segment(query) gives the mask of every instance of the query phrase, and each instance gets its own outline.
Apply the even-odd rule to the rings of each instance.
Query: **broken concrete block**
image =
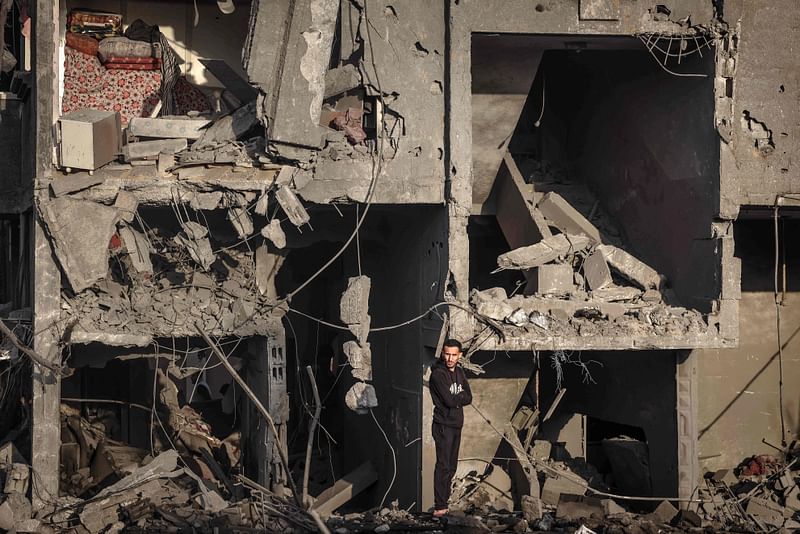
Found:
[[[562,494],[559,499],[555,515],[557,519],[576,521],[583,519],[587,519],[593,516],[600,518],[604,517],[605,513],[605,509],[600,499],[592,497],[578,495]]]
[[[174,154],[168,153],[159,153],[157,157],[157,171],[158,175],[162,177],[166,177],[171,174],[170,170],[175,166],[176,159]]]
[[[348,408],[359,413],[367,413],[369,409],[377,407],[378,403],[376,393],[373,386],[364,382],[357,382],[349,389],[345,396],[345,402]]]
[[[531,523],[542,518],[543,513],[542,510],[542,501],[538,498],[528,495],[523,495],[521,498],[521,506],[524,519]]]
[[[280,224],[280,220],[274,217],[261,231],[261,235],[266,239],[273,243],[277,248],[281,249],[286,246],[286,236]]]
[[[602,499],[601,502],[603,507],[604,513],[607,516],[626,513],[627,511],[613,500],[611,499]]]
[[[548,238],[544,239],[538,243],[513,250],[498,257],[497,262],[498,266],[503,269],[527,269],[546,264],[562,256],[585,249],[591,243],[588,237],[580,235],[572,235],[558,234]]]
[[[537,311],[533,311],[535,312],[531,312],[528,318],[529,322],[544,330],[548,330],[550,326],[550,319],[545,315]]]
[[[119,230],[120,237],[128,253],[130,259],[134,268],[138,272],[153,273],[153,266],[150,257],[151,250],[149,242],[144,234],[133,229],[131,227],[125,226]]]
[[[734,473],[733,469],[719,469],[712,475],[712,479],[714,482],[727,484],[729,486],[733,486],[738,483],[738,479]]]
[[[187,142],[184,137],[179,139],[161,139],[149,141],[143,141],[130,143],[123,148],[123,153],[126,161],[151,157],[155,157],[162,153],[176,153],[187,148]]]
[[[202,147],[220,143],[236,141],[255,126],[259,122],[256,107],[256,101],[254,100],[237,109],[232,113],[218,119],[213,122],[208,128],[204,129],[194,145],[192,146],[192,150]]]
[[[574,208],[559,194],[554,192],[549,192],[542,197],[537,206],[538,208],[550,224],[554,225],[564,233],[579,235],[583,235],[591,239],[595,243],[601,243],[600,231],[589,221]]]
[[[565,295],[571,292],[574,288],[573,280],[574,280],[572,267],[568,264],[550,264],[546,265],[542,265],[536,268],[534,280],[536,284],[535,293],[542,295]]]
[[[642,295],[642,291],[640,289],[633,287],[623,287],[612,285],[591,291],[591,295],[593,299],[600,300],[606,302],[629,301],[634,299]]]
[[[693,527],[702,527],[702,520],[700,516],[695,512],[687,509],[681,509],[678,513],[673,520],[672,524],[676,526],[682,525],[687,525]]]
[[[150,118],[134,117],[129,120],[128,130],[129,134],[139,137],[150,137],[166,139],[198,139],[202,134],[204,129],[211,121],[207,119],[177,118]]]
[[[5,477],[4,493],[8,494],[16,492],[22,495],[26,495],[28,488],[30,474],[28,466],[24,463],[15,463],[17,462],[11,464],[6,470]]]
[[[275,284],[275,278],[283,263],[285,255],[272,253],[266,245],[262,245],[255,251],[255,268],[256,284],[261,295],[265,295],[269,302],[274,302],[278,300],[277,290]]]
[[[366,343],[362,346],[355,341],[347,341],[343,347],[343,351],[348,358],[348,362],[352,369],[352,373],[353,377],[363,381],[372,380],[372,365],[370,344]]]
[[[365,276],[349,277],[347,289],[343,292],[340,302],[340,318],[343,323],[346,324],[362,345],[366,342],[369,329],[370,317],[368,313],[369,309],[369,298],[371,283],[370,277]]]
[[[533,447],[531,450],[531,457],[541,460],[546,460],[550,459],[551,452],[552,448],[552,442],[545,440],[535,440]]]
[[[201,192],[194,192],[190,199],[189,205],[192,209],[199,210],[212,210],[218,208],[224,194],[220,191],[219,191],[205,193]]]
[[[655,289],[648,289],[641,295],[641,299],[645,302],[654,303],[658,303],[662,301],[662,295],[660,291]]]
[[[506,317],[504,318],[507,322],[516,326],[521,326],[529,322],[528,319],[528,314],[525,310],[520,308],[516,310]]]
[[[592,291],[601,289],[613,284],[611,273],[605,258],[601,252],[596,251],[587,257],[583,265],[583,270],[585,279]]]
[[[115,232],[115,225],[119,217],[119,212],[114,208],[92,202],[63,197],[38,204],[41,214],[53,241],[55,253],[66,275],[73,290],[77,293],[105,277],[108,271],[108,257],[109,243]]]
[[[268,211],[269,203],[269,193],[264,191],[258,199],[254,207],[254,213],[261,216],[266,216]]]
[[[102,183],[104,179],[98,176],[92,176],[86,175],[84,176],[69,176],[57,177],[51,182],[50,187],[55,197],[59,197],[63,195],[83,190]]]
[[[119,212],[120,219],[130,224],[134,220],[138,206],[138,200],[133,193],[126,191],[119,191],[115,200],[113,207],[117,209]]]
[[[227,213],[227,217],[236,231],[240,239],[245,239],[253,233],[254,229],[252,219],[246,207],[230,207]]]
[[[665,500],[660,503],[656,509],[645,517],[657,524],[669,524],[678,513],[678,511],[670,502]]]
[[[209,231],[201,224],[191,221],[182,224],[183,232],[178,234],[174,239],[176,243],[186,248],[193,260],[201,266],[205,271],[209,270],[211,265],[216,259],[207,236]]]
[[[800,487],[795,486],[788,491],[784,493],[784,503],[787,508],[795,512],[800,511]]]
[[[476,307],[476,312],[479,314],[494,320],[502,321],[514,312],[514,308],[505,301],[481,301]]]
[[[558,505],[561,494],[576,495],[580,496],[585,495],[586,487],[564,476],[561,476],[557,478],[547,477],[542,489],[541,499],[544,504],[554,506]]]
[[[627,252],[615,246],[603,244],[596,247],[604,256],[609,265],[625,278],[641,287],[643,290],[652,289],[659,289],[661,285],[661,276],[656,271]]]
[[[276,193],[276,198],[289,219],[294,225],[299,227],[310,222],[310,217],[306,210],[293,191],[288,187],[284,186],[280,186]]]

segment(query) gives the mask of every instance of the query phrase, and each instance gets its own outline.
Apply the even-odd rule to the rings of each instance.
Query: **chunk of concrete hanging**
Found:
[[[363,276],[353,277],[349,278],[347,289],[343,292],[340,303],[340,318],[343,323],[347,325],[350,330],[356,337],[363,347],[368,335],[370,323],[369,308],[369,297],[371,285],[371,281],[369,277]]]
[[[123,243],[128,252],[128,255],[135,270],[141,273],[153,273],[153,266],[150,256],[151,250],[149,242],[144,234],[125,225],[119,232]]]
[[[603,244],[597,247],[611,267],[625,278],[644,289],[659,289],[661,285],[661,275],[656,271],[627,252],[615,246]]]
[[[129,223],[134,220],[138,206],[138,200],[133,193],[126,191],[119,191],[115,200],[114,207],[119,211],[119,215],[122,220]]]
[[[348,391],[345,396],[345,402],[348,408],[358,413],[363,414],[368,413],[369,409],[377,407],[378,403],[376,393],[373,386],[364,382],[356,382]]]
[[[105,277],[108,271],[109,243],[115,232],[115,225],[119,217],[119,212],[114,208],[88,201],[63,197],[39,204],[39,209],[52,240],[56,256],[73,290],[77,293]]]
[[[611,273],[604,255],[599,251],[595,251],[587,257],[583,265],[584,277],[591,290],[595,291],[604,288],[613,284]]]
[[[261,295],[265,295],[267,300],[271,302],[277,301],[277,292],[275,284],[275,278],[282,265],[285,258],[282,254],[277,254],[270,251],[268,246],[264,244],[257,249],[255,255],[255,266],[256,284]]]
[[[355,341],[347,341],[343,347],[343,351],[348,358],[348,362],[352,369],[351,373],[354,378],[364,381],[372,381],[372,364],[370,344],[368,343],[361,345]]]
[[[213,192],[194,192],[190,198],[189,204],[192,209],[199,210],[212,210],[217,208],[222,200],[223,194],[221,191],[215,191]]]
[[[310,217],[308,213],[293,191],[289,187],[281,186],[276,193],[276,198],[279,203],[291,222],[298,227],[308,223],[310,221]]]
[[[237,233],[240,239],[245,239],[253,233],[254,229],[252,219],[246,207],[237,206],[229,208],[227,215],[228,220],[230,221]]]
[[[587,236],[595,243],[600,243],[601,239],[600,232],[594,225],[572,206],[560,195],[554,192],[549,192],[542,197],[537,206],[548,222],[555,226],[564,233]]]
[[[71,176],[57,177],[51,182],[50,187],[55,197],[59,197],[68,194],[84,190],[104,182],[104,179],[99,176],[93,176],[87,175],[85,176]]]
[[[498,257],[497,264],[502,269],[528,269],[551,262],[559,257],[585,249],[590,243],[590,239],[583,235],[572,235],[558,234],[548,238],[544,239],[538,243],[513,250]]]
[[[182,228],[183,232],[176,235],[174,239],[176,243],[186,248],[193,260],[202,267],[205,272],[209,270],[216,257],[212,250],[208,236],[208,230],[201,224],[191,221],[182,224]]]
[[[248,35],[244,46],[243,61],[250,82],[262,89],[265,96],[260,109],[265,111],[262,121],[266,128],[271,150],[283,155],[284,148],[296,155],[296,148],[321,149],[325,129],[319,125],[325,88],[325,79],[331,56],[331,50],[339,9],[339,0],[261,0],[253,5]]]
[[[262,228],[261,235],[275,245],[279,249],[285,248],[286,244],[286,237],[279,220],[275,217],[269,224]]]
[[[257,201],[254,207],[254,213],[261,216],[266,216],[268,211],[269,205],[269,192],[263,192]]]

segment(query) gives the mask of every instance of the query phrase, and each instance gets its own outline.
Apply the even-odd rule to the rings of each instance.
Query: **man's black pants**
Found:
[[[452,479],[456,471],[461,437],[461,428],[457,428],[433,423],[432,428],[432,435],[435,443],[436,455],[436,462],[434,472],[434,509],[446,509],[450,495]]]

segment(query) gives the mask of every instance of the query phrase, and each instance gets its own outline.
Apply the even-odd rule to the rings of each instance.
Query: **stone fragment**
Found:
[[[377,396],[373,386],[364,382],[356,382],[348,391],[345,396],[345,402],[348,408],[355,412],[363,414],[368,412],[370,409],[378,406]]]
[[[677,526],[680,525],[689,526],[698,528],[702,526],[702,520],[700,516],[695,512],[687,509],[681,509],[678,513],[673,520],[672,523]]]
[[[138,206],[138,200],[133,193],[124,190],[119,192],[115,200],[114,206],[119,212],[120,219],[130,224],[134,220]]]
[[[542,501],[538,498],[528,495],[523,495],[521,498],[521,506],[524,519],[532,524],[535,521],[541,519],[543,513],[542,510]]]
[[[347,289],[343,292],[340,303],[340,318],[344,324],[346,324],[362,345],[366,342],[367,336],[369,331],[370,317],[368,313],[369,309],[369,296],[371,284],[370,278],[366,276],[349,277]]]
[[[362,347],[355,341],[347,341],[343,347],[343,351],[348,358],[348,362],[352,369],[351,373],[353,377],[359,380],[368,381],[372,380],[372,365],[370,343],[365,343]]]
[[[115,225],[119,217],[119,212],[114,208],[93,202],[63,197],[40,203],[39,208],[52,240],[56,256],[73,290],[77,293],[105,277],[108,271],[109,244],[115,232]]]
[[[246,207],[231,207],[226,214],[228,219],[234,227],[240,239],[245,239],[253,233],[254,229],[252,219]]]
[[[648,289],[641,295],[641,299],[645,302],[654,303],[658,303],[662,301],[662,296],[661,292],[655,289]]]
[[[104,182],[104,180],[101,176],[86,175],[80,176],[58,176],[51,182],[50,187],[55,197],[59,197],[68,194],[84,190]]]
[[[120,229],[119,233],[123,243],[128,252],[128,255],[134,268],[137,272],[148,273],[153,273],[153,266],[150,256],[151,250],[149,242],[144,234],[128,226],[126,226]]]
[[[572,267],[568,264],[548,264],[537,267],[535,273],[535,280],[536,284],[535,293],[542,295],[566,295],[574,290],[574,279]]]
[[[223,195],[221,191],[216,191],[207,193],[201,192],[194,192],[190,199],[189,206],[196,210],[212,210],[217,208],[222,200]]]
[[[161,153],[166,153],[173,154],[187,148],[187,142],[185,138],[177,139],[161,139],[146,141],[133,142],[126,145],[123,149],[123,154],[126,161],[158,156]]]
[[[505,319],[507,322],[516,326],[521,326],[528,323],[528,313],[524,310],[520,308],[516,310],[506,317]]]
[[[551,262],[559,257],[585,249],[591,243],[588,237],[581,235],[572,235],[558,234],[544,239],[536,244],[518,248],[503,254],[497,258],[498,267],[505,269],[515,269],[519,270],[533,268]]]
[[[661,285],[661,277],[659,273],[627,252],[615,246],[603,244],[596,247],[604,256],[609,265],[625,278],[641,287],[643,290],[652,289],[659,289]]]
[[[264,191],[258,199],[254,207],[254,213],[261,216],[266,216],[268,211],[269,203],[269,193]]]
[[[796,486],[784,493],[784,503],[787,508],[795,512],[800,511],[800,487]]]
[[[607,516],[626,513],[626,510],[611,499],[602,499],[601,502],[603,507],[604,513]]]
[[[535,325],[544,330],[548,330],[550,325],[550,321],[548,317],[540,312],[535,311],[530,314],[528,318],[530,323]]]
[[[271,252],[266,244],[256,248],[255,259],[255,268],[256,284],[261,295],[265,295],[268,301],[273,302],[277,301],[278,297],[275,282],[275,278],[283,263],[285,256],[281,254],[276,254]]]
[[[660,503],[656,509],[645,517],[657,524],[669,524],[676,515],[677,515],[678,511],[670,502],[665,500]]]
[[[564,476],[560,476],[557,478],[549,477],[546,479],[542,489],[541,500],[544,504],[554,506],[558,505],[561,494],[576,495],[584,495],[586,490],[585,486],[578,483]]]
[[[261,233],[263,237],[273,243],[277,248],[281,249],[286,246],[286,236],[280,224],[279,219],[275,218],[270,221],[270,223],[262,228]]]
[[[584,277],[590,289],[594,291],[612,285],[613,281],[610,270],[603,254],[599,251],[595,251],[587,257],[583,265]]]
[[[596,227],[574,208],[560,195],[554,192],[548,192],[542,197],[537,206],[548,222],[563,232],[576,235],[583,235],[589,238],[595,243],[601,242],[600,232]]]
[[[593,299],[609,302],[628,301],[632,300],[642,295],[642,291],[640,289],[633,287],[622,287],[614,285],[611,285],[606,287],[592,291],[591,295]]]
[[[778,527],[782,525],[784,521],[784,508],[781,506],[767,499],[756,497],[750,497],[746,509],[747,513],[756,517],[761,521],[771,526]]]
[[[724,483],[728,485],[728,486],[732,486],[738,483],[738,479],[734,473],[733,469],[718,469],[712,476],[712,480],[718,483]]]
[[[279,187],[276,193],[276,198],[279,203],[291,222],[296,226],[300,227],[310,221],[310,216],[300,201],[292,190],[288,187],[284,185]]]

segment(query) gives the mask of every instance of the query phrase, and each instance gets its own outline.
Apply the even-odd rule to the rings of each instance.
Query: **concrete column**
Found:
[[[676,372],[677,404],[676,408],[677,426],[678,472],[678,498],[687,499],[691,497],[698,482],[699,476],[699,467],[697,450],[697,372],[696,357],[693,357],[691,351],[676,351]],[[686,503],[682,503],[681,507],[686,507]]]
[[[448,289],[458,301],[467,302],[469,294],[469,242],[467,234],[467,224],[472,204],[472,121],[471,92],[471,36],[468,22],[462,14],[464,7],[456,0],[450,0],[447,11],[447,56],[449,60],[446,80],[447,102],[446,129],[448,136],[447,186],[448,220],[448,252],[450,276]],[[452,308],[451,313],[451,336],[466,339],[472,336],[472,321],[464,311]]]
[[[33,6],[33,56],[35,60],[34,97],[35,126],[32,130],[35,149],[32,153],[34,176],[27,177],[36,184],[34,195],[47,196],[47,188],[40,185],[52,170],[53,121],[57,90],[57,77],[55,73],[57,58],[55,45],[57,32],[55,22],[58,18],[58,3],[50,0],[37,0]],[[30,460],[34,473],[32,477],[32,503],[37,508],[58,495],[59,479],[60,425],[60,376],[34,366],[32,376],[32,456]],[[41,221],[36,217],[32,238],[33,258],[33,314],[34,349],[48,362],[60,363],[58,319],[60,311],[60,275]]]

